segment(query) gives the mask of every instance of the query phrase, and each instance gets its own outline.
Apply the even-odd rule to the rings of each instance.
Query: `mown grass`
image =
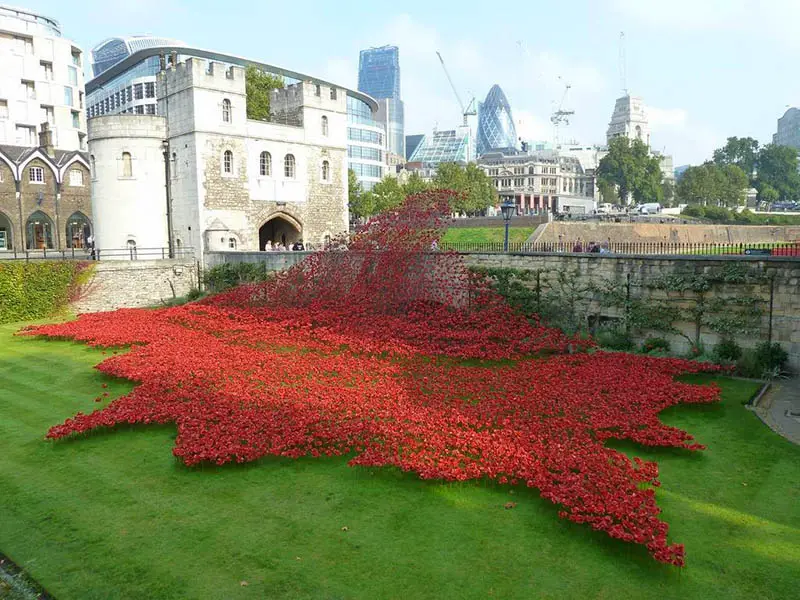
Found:
[[[504,241],[504,227],[476,227],[472,228],[449,228],[441,240],[444,243],[495,243]],[[511,227],[509,230],[509,241],[512,243],[522,243],[526,241],[534,231],[534,228],[528,227]]]
[[[756,389],[748,382],[720,379],[724,400],[720,405],[677,407],[664,412],[663,421],[690,431],[710,449],[697,454],[676,450],[645,450],[633,444],[618,444],[626,452],[659,461],[663,487],[656,494],[673,539],[686,544],[688,566],[682,570],[654,562],[641,547],[625,544],[557,518],[558,509],[530,490],[478,483],[451,484],[423,481],[392,469],[350,468],[344,459],[266,459],[249,465],[187,469],[170,455],[176,429],[170,426],[125,428],[55,443],[43,440],[48,427],[80,411],[88,412],[103,404],[94,402],[106,382],[112,398],[130,391],[131,383],[110,379],[90,367],[104,358],[100,351],[69,342],[12,337],[13,325],[0,327],[0,549],[60,600],[102,598],[504,598],[781,599],[796,597],[800,575],[800,449],[767,430],[742,404]],[[518,504],[512,511],[502,508],[510,499]]]

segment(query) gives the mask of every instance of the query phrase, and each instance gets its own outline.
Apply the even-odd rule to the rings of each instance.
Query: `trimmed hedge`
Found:
[[[75,298],[82,283],[87,280],[93,269],[92,263],[69,261],[45,261],[33,263],[18,261],[0,261],[0,324],[5,323],[46,318],[62,312],[70,301]]]

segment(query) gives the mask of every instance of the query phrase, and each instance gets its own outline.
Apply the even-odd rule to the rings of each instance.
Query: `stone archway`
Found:
[[[0,252],[13,249],[13,226],[9,218],[2,212],[0,212]]]
[[[259,250],[263,251],[268,244],[279,244],[284,246],[289,250],[293,243],[302,239],[302,225],[294,219],[288,215],[282,214],[276,214],[268,219],[259,229]]]
[[[82,212],[78,211],[70,216],[67,220],[66,229],[66,235],[65,239],[67,248],[85,248],[89,246],[88,242],[92,235],[92,228],[91,223],[87,217]]]

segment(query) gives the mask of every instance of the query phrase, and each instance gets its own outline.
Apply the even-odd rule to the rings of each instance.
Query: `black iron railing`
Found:
[[[52,249],[20,250],[13,249],[9,250],[0,250],[0,260],[23,260],[28,261],[51,260],[78,260],[82,261],[103,260],[160,260],[169,258],[169,249],[165,247],[159,248],[144,248],[129,246],[124,248],[75,248],[58,250]],[[174,259],[194,259],[194,249],[190,247],[181,247],[174,250]]]
[[[791,242],[757,243],[750,244],[647,242],[627,242],[585,243],[565,242],[509,243],[508,252],[515,253],[575,253],[664,255],[733,256],[800,256],[800,241]],[[504,252],[503,242],[440,242],[437,249],[461,252],[479,252],[500,253]]]

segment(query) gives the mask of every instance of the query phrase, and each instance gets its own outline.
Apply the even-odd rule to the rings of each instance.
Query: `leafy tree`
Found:
[[[390,175],[387,175],[368,192],[364,194],[366,206],[370,209],[369,215],[372,215],[396,208],[405,200],[406,195],[397,178]]]
[[[451,207],[454,212],[470,214],[479,213],[496,203],[497,195],[492,181],[483,170],[473,163],[468,164],[466,168],[454,163],[443,163],[438,166],[436,175],[433,182],[433,186],[438,189],[448,189],[460,192],[460,196],[455,198]]]
[[[371,215],[370,208],[365,202],[363,189],[355,173],[352,169],[348,169],[348,200],[349,210],[352,215],[358,218],[362,218]]]
[[[597,172],[598,180],[605,186],[615,186],[621,203],[626,205],[629,197],[633,196],[637,202],[660,201],[663,194],[660,185],[662,180],[662,176],[659,159],[650,155],[648,147],[640,140],[636,139],[632,141],[625,137],[618,137],[611,140],[608,153],[600,162]]]
[[[736,207],[743,203],[746,189],[749,183],[747,176],[742,169],[733,164],[721,166],[710,161],[700,166],[691,167],[686,170],[676,188],[676,193],[679,200],[688,204],[695,204],[706,206]]]
[[[674,183],[670,180],[664,180],[661,185],[662,192],[662,196],[664,203],[670,205],[675,196],[675,187]]]
[[[759,196],[760,200],[765,203],[770,204],[778,201],[780,197],[778,192],[771,185],[767,184],[763,184],[760,189]]]
[[[770,144],[761,148],[758,157],[757,164],[758,174],[755,185],[759,192],[759,199],[764,201],[763,192],[768,185],[778,193],[778,199],[782,201],[791,201],[800,197],[800,174],[798,174],[798,162],[797,151],[790,147]]]
[[[270,92],[276,89],[282,89],[285,85],[282,77],[267,73],[252,65],[248,65],[245,72],[246,80],[246,92],[247,114],[248,119],[263,120],[270,121]]]
[[[601,179],[597,179],[597,185],[599,190],[603,201],[609,203],[615,203],[618,199],[616,189],[613,184]]]
[[[733,137],[729,137],[725,146],[714,151],[713,158],[713,162],[720,166],[737,165],[750,179],[758,161],[759,149],[759,141],[749,137],[743,138]]]
[[[423,180],[418,172],[412,172],[403,186],[403,190],[407,196],[421,193],[430,189],[430,184]]]

